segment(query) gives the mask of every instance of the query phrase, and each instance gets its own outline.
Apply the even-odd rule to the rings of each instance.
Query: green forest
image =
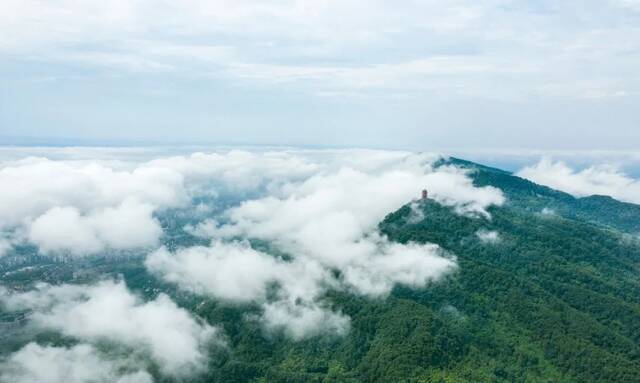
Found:
[[[258,326],[253,328],[241,319],[248,308],[211,304],[198,310],[199,315],[225,325],[232,348],[218,362],[204,380],[233,382],[640,382],[640,240],[631,234],[640,229],[640,207],[619,202],[607,197],[576,198],[513,176],[505,172],[452,159],[456,165],[469,168],[477,186],[493,185],[502,189],[508,200],[505,206],[491,208],[491,218],[463,216],[431,200],[418,204],[425,218],[417,222],[408,218],[415,213],[408,205],[389,215],[379,226],[382,233],[397,242],[436,243],[458,259],[458,272],[419,291],[398,286],[387,299],[373,300],[344,293],[330,293],[326,300],[352,318],[351,330],[345,338],[318,337],[300,342],[292,342],[283,337],[265,337]],[[497,231],[500,239],[486,243],[477,236],[479,230]]]
[[[210,323],[220,324],[226,334],[227,348],[212,347],[208,370],[196,381],[207,382],[438,382],[640,382],[640,238],[640,206],[619,202],[607,197],[577,198],[527,181],[500,170],[453,159],[441,162],[439,166],[453,164],[467,168],[477,187],[491,185],[502,189],[508,200],[503,206],[489,208],[490,217],[463,215],[432,200],[413,202],[388,215],[379,225],[379,230],[391,240],[402,243],[435,243],[458,262],[457,270],[449,276],[422,289],[397,286],[388,298],[372,299],[344,292],[330,291],[325,298],[327,304],[351,317],[350,331],[344,336],[319,336],[294,342],[281,334],[266,334],[257,322],[244,320],[258,307],[217,302],[179,291],[148,274],[141,262],[135,259],[108,265],[112,273],[123,276],[128,286],[149,296],[165,290],[180,304]],[[69,341],[50,333],[38,334],[39,342],[62,343]],[[22,343],[18,336],[3,348],[16,350]],[[481,233],[495,233],[484,239]]]

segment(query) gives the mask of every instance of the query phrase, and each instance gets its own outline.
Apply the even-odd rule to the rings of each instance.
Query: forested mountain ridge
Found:
[[[472,169],[471,175],[478,186],[491,185],[502,189],[509,201],[503,206],[491,208],[491,219],[463,217],[432,201],[421,203],[418,208],[425,218],[417,222],[409,218],[416,213],[416,207],[406,206],[387,217],[380,227],[393,241],[435,242],[458,257],[459,274],[447,281],[420,292],[399,288],[395,295],[425,303],[436,310],[438,306],[448,307],[466,320],[469,327],[467,355],[454,367],[441,374],[452,381],[527,381],[631,382],[640,380],[640,252],[637,238],[612,228],[636,229],[639,221],[638,205],[625,204],[606,197],[577,198],[502,172],[452,158],[451,163]]]
[[[398,285],[386,299],[373,300],[340,292],[331,292],[327,298],[332,305],[352,318],[350,331],[343,339],[319,337],[295,343],[282,338],[263,339],[256,328],[250,337],[240,329],[231,342],[243,350],[254,350],[249,354],[236,354],[233,363],[223,363],[217,371],[224,381],[300,382],[640,382],[640,240],[631,234],[640,226],[640,206],[624,203],[605,197],[577,198],[514,176],[506,172],[451,158],[449,163],[472,170],[470,174],[477,186],[491,185],[502,189],[508,199],[504,206],[490,208],[491,217],[467,217],[432,200],[410,203],[388,216],[379,226],[381,232],[396,242],[436,243],[458,260],[457,272],[445,279],[418,290]],[[258,353],[252,344],[254,336],[265,342]]]
[[[481,165],[468,161],[452,157],[438,162],[435,166],[452,165],[470,170],[470,175],[473,179],[476,186],[493,186],[501,189],[507,198],[507,205],[531,212],[539,212],[543,210],[556,213],[569,218],[575,218],[598,223],[633,233],[640,233],[640,205],[618,201],[608,196],[596,195],[578,198],[571,195],[524,179],[502,170]]]
[[[211,345],[206,371],[188,379],[194,382],[408,382],[416,383],[507,382],[640,382],[640,240],[636,234],[640,225],[640,207],[604,197],[578,198],[525,180],[507,172],[452,158],[438,163],[466,168],[477,186],[495,186],[507,196],[505,204],[488,208],[490,216],[466,215],[432,200],[410,202],[388,215],[377,228],[392,241],[402,243],[435,243],[457,261],[455,272],[420,289],[397,285],[389,296],[374,298],[330,289],[321,302],[350,318],[349,331],[343,335],[323,334],[295,341],[280,333],[266,333],[258,321],[246,319],[259,314],[260,307],[251,303],[232,304],[183,291],[149,273],[140,258],[113,259],[103,258],[64,263],[51,263],[50,268],[35,268],[5,275],[5,282],[28,283],[45,279],[54,270],[75,283],[108,277],[124,278],[127,286],[150,300],[162,293],[169,295],[177,304],[207,323],[218,325],[224,334],[225,346]],[[32,328],[19,326],[15,333],[0,339],[1,354],[13,353],[34,337]],[[44,344],[74,344],[74,340],[51,331],[36,332],[35,339]],[[183,224],[168,217],[165,226],[179,245],[194,244],[181,231]],[[156,382],[167,383],[175,381],[152,370]],[[271,253],[268,244],[254,244]],[[87,276],[77,270],[88,270]]]

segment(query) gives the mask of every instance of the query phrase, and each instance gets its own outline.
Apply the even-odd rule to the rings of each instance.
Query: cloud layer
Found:
[[[293,187],[314,188],[314,184],[325,182],[336,184],[346,181],[344,191],[334,186],[324,189],[335,195],[337,204],[352,204],[362,224],[373,225],[372,217],[381,218],[392,207],[397,207],[410,198],[424,185],[430,185],[434,198],[444,203],[457,206],[461,212],[484,214],[485,206],[501,202],[501,194],[488,189],[475,190],[463,172],[454,168],[444,168],[437,172],[424,170],[435,157],[398,152],[356,150],[334,151],[278,151],[256,152],[232,150],[221,152],[192,154],[139,161],[68,159],[54,160],[33,157],[20,160],[10,160],[0,164],[0,183],[5,185],[0,192],[0,230],[4,252],[10,243],[27,241],[39,246],[42,253],[58,253],[82,256],[108,251],[155,247],[163,233],[155,215],[171,208],[190,209],[193,198],[207,198],[234,204],[258,196],[268,195],[277,198],[286,195]],[[388,193],[387,204],[370,204],[356,196],[360,193],[380,193]],[[283,209],[296,208],[295,204],[307,204],[307,200],[291,200]],[[400,183],[398,188],[381,188],[382,184]],[[347,190],[362,180],[364,188]],[[252,205],[248,204],[234,214],[249,210]],[[339,193],[350,193],[351,198],[345,199]],[[267,205],[267,199],[252,204]],[[384,179],[375,174],[385,171]]]
[[[150,271],[186,290],[225,301],[260,305],[262,312],[260,319],[267,330],[282,330],[297,339],[328,331],[341,334],[348,330],[349,319],[323,300],[327,290],[336,289],[372,297],[385,297],[396,284],[419,288],[455,269],[455,259],[432,245],[402,244],[391,243],[377,231],[377,225],[387,214],[412,201],[426,187],[433,199],[455,208],[459,214],[488,216],[487,207],[504,203],[503,193],[492,187],[475,188],[464,170],[449,166],[433,167],[437,155],[371,150],[288,150],[255,152],[231,150],[164,157],[140,161],[32,158],[5,162],[0,169],[0,179],[10,186],[3,190],[2,227],[12,243],[26,242],[37,245],[42,254],[68,254],[79,257],[111,251],[159,247],[163,233],[157,217],[170,209],[183,210],[184,216],[199,223],[186,225],[184,231],[212,240],[209,246],[188,247],[170,251],[163,247],[147,256],[146,264]],[[121,315],[144,315],[145,310],[166,309],[171,302],[162,298],[139,307],[120,285],[93,287],[80,303],[80,295],[33,317],[44,326],[50,326],[69,335],[90,339],[119,331],[132,333],[132,341],[146,332],[127,327],[104,328],[104,333],[72,326],[75,320],[63,314],[82,310],[87,302],[122,305]],[[138,341],[147,344],[157,360],[163,354],[162,341],[150,336]],[[110,289],[122,300],[109,303],[102,293]],[[40,295],[63,294],[62,290],[48,286]],[[267,248],[255,247],[256,242],[267,244]],[[190,350],[194,350],[195,337],[190,340]]]
[[[150,205],[140,203],[134,200],[126,200],[116,207],[111,207],[93,211],[86,215],[82,215],[78,209],[73,207],[54,207],[33,221],[30,226],[27,238],[45,253],[65,251],[75,255],[92,254],[103,251],[108,248],[119,250],[123,249],[153,247],[163,231],[152,215],[154,208]]]
[[[626,202],[640,203],[640,182],[628,176],[613,166],[609,165],[592,166],[579,171],[573,169],[561,161],[554,161],[550,158],[545,158],[535,165],[521,169],[516,175],[529,179],[534,182],[552,187],[580,197],[595,195],[607,195]]]
[[[129,158],[84,158],[85,154],[69,152],[54,160],[45,158],[7,159],[0,164],[0,254],[12,254],[11,246],[24,243],[36,245],[42,255],[69,254],[76,257],[107,254],[111,251],[130,250],[145,257],[144,266],[154,275],[182,290],[225,304],[246,305],[256,309],[245,320],[258,321],[267,333],[280,333],[297,340],[319,335],[348,333],[351,319],[332,303],[329,292],[336,291],[382,300],[398,285],[424,289],[457,269],[456,257],[433,244],[394,243],[380,233],[377,225],[390,213],[409,203],[414,223],[425,218],[419,196],[425,187],[432,199],[468,217],[490,217],[490,207],[506,202],[500,189],[475,186],[466,171],[453,166],[435,166],[438,155],[392,151],[354,150],[222,150],[206,153],[133,155]],[[88,285],[38,284],[31,291],[13,292],[0,288],[0,303],[8,310],[27,310],[30,325],[62,334],[77,343],[71,346],[54,346],[31,342],[0,363],[0,372],[12,381],[79,382],[91,371],[99,382],[149,383],[152,371],[181,380],[202,369],[208,359],[208,346],[223,339],[219,330],[176,305],[166,294],[147,301],[128,290],[124,283],[110,280]],[[519,175],[581,195],[608,194],[631,201],[638,194],[636,182],[613,168],[595,167],[577,172],[562,163],[545,160],[521,171]],[[168,241],[164,234],[176,238],[204,237],[204,245],[194,246]],[[481,230],[476,233],[480,241],[490,244],[501,241],[500,233]],[[183,223],[174,217],[189,217],[185,224],[168,225],[164,232],[160,222]],[[104,352],[103,344],[116,345],[116,354]]]
[[[254,2],[250,1],[168,1],[152,6],[143,1],[77,2],[58,0],[42,4],[34,0],[12,1],[4,6],[10,11],[0,18],[0,51],[19,57],[54,63],[65,63],[129,73],[168,73],[183,77],[190,73],[209,79],[230,78],[239,83],[298,84],[320,95],[362,93],[383,89],[391,93],[409,94],[422,91],[444,91],[454,95],[478,95],[509,98],[540,94],[557,97],[600,98],[622,97],[629,93],[628,86],[637,86],[636,81],[625,85],[613,68],[629,74],[629,62],[638,62],[638,56],[630,53],[634,45],[620,36],[637,36],[639,30],[633,21],[639,8],[629,1],[590,2],[587,7],[573,1],[561,3],[516,1],[507,5],[501,1],[482,3],[460,0],[444,4],[436,1],[406,2],[399,6],[391,6],[385,2],[360,0],[309,2],[295,0]],[[603,75],[595,76],[579,64],[598,62],[603,56],[608,58]],[[427,42],[417,51],[411,41]],[[380,54],[392,47],[394,56]],[[583,13],[579,19],[574,16],[578,7]],[[562,78],[563,73],[572,75],[571,81]]]
[[[485,229],[481,229],[476,232],[476,235],[482,243],[491,244],[495,244],[500,242],[501,238],[500,234],[496,231],[490,231]]]
[[[104,163],[97,161],[54,161],[43,158],[27,158],[22,160],[4,162],[0,168],[0,182],[3,186],[0,192],[0,231],[14,232],[40,247],[43,252],[60,252],[78,255],[94,254],[109,249],[117,250],[155,246],[162,231],[152,214],[159,209],[183,205],[188,202],[181,175],[170,169],[143,165],[129,170],[120,165]]]
[[[21,293],[2,292],[0,300],[8,310],[32,310],[29,318],[32,324],[41,328],[54,330],[68,336],[88,342],[110,341],[128,347],[133,354],[147,355],[153,360],[163,373],[174,376],[188,375],[202,368],[206,359],[205,346],[215,337],[215,329],[194,319],[186,310],[179,308],[167,295],[161,295],[154,300],[145,302],[130,292],[122,282],[104,281],[92,286],[72,285],[55,286],[44,284],[37,285],[35,290]],[[50,350],[39,350],[33,346],[24,353],[35,353],[46,359],[59,354],[63,358],[68,358],[72,353],[82,352],[84,358],[91,354],[86,348],[73,351]]]
[[[0,23],[0,79],[6,92],[0,93],[0,139],[10,143],[26,144],[187,143],[388,147],[421,150],[465,148],[594,149],[606,148],[636,150],[634,143],[640,140],[635,112],[640,96],[640,12],[634,0],[497,0],[403,1],[399,3],[379,0],[165,0],[157,3],[143,0],[47,0],[4,0]]]
[[[0,376],[3,382],[22,383],[84,383],[88,382],[105,383],[152,383],[153,379],[149,373],[143,370],[137,370],[128,366],[126,360],[109,359],[99,354],[97,350],[90,345],[82,344],[68,348],[62,347],[42,346],[35,343],[31,343],[14,353],[5,361],[0,364]]]
[[[164,249],[150,255],[146,262],[148,268],[165,279],[189,290],[226,300],[259,303],[264,310],[262,319],[266,328],[280,328],[297,338],[317,334],[320,328],[328,328],[340,333],[346,332],[347,318],[327,307],[322,298],[327,289],[341,289],[372,297],[386,296],[397,283],[413,287],[423,287],[455,268],[455,260],[447,256],[435,245],[397,244],[391,243],[377,232],[377,225],[387,214],[415,198],[424,187],[429,187],[434,198],[444,204],[454,206],[460,214],[487,215],[486,208],[493,204],[500,204],[505,200],[499,190],[492,188],[475,188],[463,171],[453,167],[432,168],[432,156],[377,152],[337,152],[323,158],[314,153],[305,155],[316,162],[315,172],[306,178],[271,184],[270,193],[266,196],[247,200],[229,209],[216,219],[207,220],[190,229],[192,233],[213,239],[211,246],[184,249],[171,253]],[[254,249],[244,240],[259,240],[269,244],[283,254],[281,259]],[[271,286],[277,289],[276,297],[266,298]]]

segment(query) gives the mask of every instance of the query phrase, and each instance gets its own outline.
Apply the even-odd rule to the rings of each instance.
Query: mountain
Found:
[[[505,171],[454,158],[440,161],[437,166],[455,166],[467,169],[475,185],[499,187],[507,198],[505,205],[489,207],[490,216],[466,216],[433,200],[410,202],[385,218],[378,227],[390,240],[402,243],[435,243],[457,259],[457,271],[421,290],[397,286],[387,298],[372,299],[340,291],[331,291],[325,301],[351,318],[350,331],[344,336],[319,336],[296,342],[278,334],[266,335],[258,322],[243,320],[258,307],[225,304],[182,292],[149,274],[141,260],[135,258],[83,261],[98,274],[122,275],[129,287],[153,297],[161,290],[202,319],[223,327],[228,347],[222,350],[215,348],[207,371],[198,378],[202,382],[597,382],[640,382],[640,237],[640,206],[601,196],[580,198],[530,182]],[[5,280],[45,280],[53,275],[71,278],[71,264],[54,265],[5,275]],[[10,337],[0,337],[2,354],[18,349],[26,330],[22,329]],[[37,334],[40,341],[61,342],[54,333]],[[160,376],[158,382],[171,381]]]
[[[640,231],[640,206],[621,202],[602,196],[580,198],[530,182],[504,171],[453,158],[442,162],[438,166],[453,165],[468,169],[476,185],[499,187],[507,197],[505,206],[490,208],[491,218],[462,216],[432,200],[416,205],[409,204],[388,215],[378,227],[394,242],[435,243],[457,257],[459,268],[455,274],[422,290],[397,287],[389,298],[373,300],[335,292],[330,298],[334,305],[352,318],[351,332],[342,339],[318,338],[295,343],[282,339],[263,339],[256,328],[248,332],[235,324],[241,313],[227,308],[213,309],[208,315],[229,323],[232,342],[239,353],[220,366],[217,377],[225,381],[293,382],[640,382],[640,240],[635,234]],[[415,220],[416,208],[423,213],[425,219]]]
[[[532,212],[539,212],[545,209],[549,212],[555,212],[567,218],[594,222],[632,233],[640,233],[640,205],[621,202],[607,196],[598,195],[580,198],[576,198],[569,194],[546,187],[516,176],[508,172],[456,158],[438,161],[437,166],[451,165],[464,168],[469,170],[476,186],[492,186],[500,188],[508,199],[507,204],[512,207]]]
[[[640,380],[640,256],[637,239],[608,227],[555,214],[532,213],[516,205],[491,209],[492,219],[462,217],[434,202],[428,202],[422,206],[426,219],[417,223],[408,223],[412,210],[407,206],[390,215],[380,226],[393,241],[435,242],[458,257],[459,273],[446,282],[421,291],[398,289],[393,296],[429,307],[435,317],[451,326],[456,326],[464,337],[459,353],[433,374],[439,378],[425,381],[465,381],[632,382]],[[482,241],[478,236],[482,229],[497,233],[496,240]]]

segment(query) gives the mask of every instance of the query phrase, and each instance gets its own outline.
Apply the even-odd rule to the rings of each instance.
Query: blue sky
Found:
[[[516,148],[550,150],[637,150],[640,130],[640,0],[563,1],[366,1],[360,0],[274,1],[140,1],[4,0],[0,20],[0,144],[253,144],[315,146],[355,146],[428,150],[503,150]]]

